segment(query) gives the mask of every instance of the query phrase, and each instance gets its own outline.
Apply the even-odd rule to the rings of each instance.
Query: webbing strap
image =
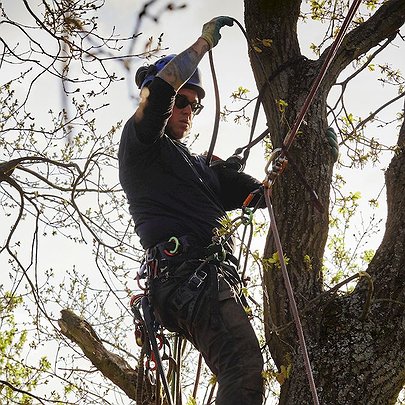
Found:
[[[174,405],[170,390],[163,367],[162,360],[160,355],[158,346],[153,327],[152,309],[147,296],[144,296],[141,301],[146,330],[151,347],[154,354],[158,370],[163,386],[165,392],[168,405]]]

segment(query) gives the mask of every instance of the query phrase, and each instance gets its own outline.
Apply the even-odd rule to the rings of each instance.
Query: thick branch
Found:
[[[61,318],[58,322],[62,333],[80,347],[85,355],[102,374],[120,388],[132,399],[136,400],[136,391],[137,371],[132,368],[124,359],[106,349],[90,324],[85,320],[80,318],[70,310],[61,310]]]
[[[387,217],[386,228],[383,240],[368,270],[368,271],[376,279],[376,298],[388,298],[394,300],[405,301],[405,274],[404,270],[405,256],[405,197],[404,193],[405,187],[405,122],[404,120],[399,135],[397,153],[393,158],[385,174],[387,190]]]
[[[380,7],[373,16],[353,30],[348,33],[344,39],[341,46],[338,50],[334,60],[328,71],[324,81],[324,87],[327,92],[334,83],[341,72],[355,59],[364,54],[377,45],[383,40],[393,36],[401,27],[405,22],[405,2],[402,0],[389,0]],[[328,52],[329,48],[324,51],[318,62],[322,63]]]

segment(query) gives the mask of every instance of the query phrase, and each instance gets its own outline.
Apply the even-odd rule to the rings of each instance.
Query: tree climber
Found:
[[[231,26],[234,22],[228,17],[217,17],[204,24],[201,35],[194,44],[178,55],[170,55],[149,66],[139,68],[136,75],[136,83],[141,90],[140,103],[135,113],[127,122],[123,130],[119,151],[119,169],[120,181],[128,199],[130,212],[135,223],[135,229],[145,250],[149,274],[150,297],[156,317],[165,328],[183,335],[201,352],[208,366],[217,377],[218,389],[216,404],[221,405],[255,405],[263,402],[262,355],[258,342],[241,300],[239,277],[231,262],[231,246],[221,251],[213,251],[215,237],[214,230],[221,228],[221,218],[226,217],[226,210],[238,209],[250,192],[259,188],[261,182],[222,163],[207,166],[205,156],[193,155],[181,141],[190,131],[193,119],[202,109],[201,101],[205,95],[197,65],[204,55],[221,39],[220,30],[225,25]]]

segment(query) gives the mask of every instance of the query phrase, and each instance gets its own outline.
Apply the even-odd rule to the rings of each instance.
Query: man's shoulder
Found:
[[[130,147],[142,150],[152,149],[156,149],[161,143],[168,143],[167,136],[165,135],[161,137],[156,138],[152,143],[147,143],[142,141],[139,137],[137,133],[136,124],[134,115],[132,115],[127,121],[124,126],[121,135],[121,144],[125,143],[126,147]]]

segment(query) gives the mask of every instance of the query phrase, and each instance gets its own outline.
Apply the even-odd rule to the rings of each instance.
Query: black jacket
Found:
[[[175,93],[174,88],[157,77],[150,86],[150,92],[142,120],[136,124],[134,117],[129,119],[123,129],[119,151],[119,171],[120,181],[128,199],[130,212],[135,223],[135,229],[144,248],[153,246],[174,236],[179,237],[185,235],[193,236],[200,244],[205,246],[211,243],[213,228],[220,226],[220,218],[226,215],[225,211],[239,208],[248,194],[260,185],[258,181],[247,175],[228,168],[221,164],[208,167],[203,156],[191,154],[184,145],[169,138],[164,131],[172,109]]]

